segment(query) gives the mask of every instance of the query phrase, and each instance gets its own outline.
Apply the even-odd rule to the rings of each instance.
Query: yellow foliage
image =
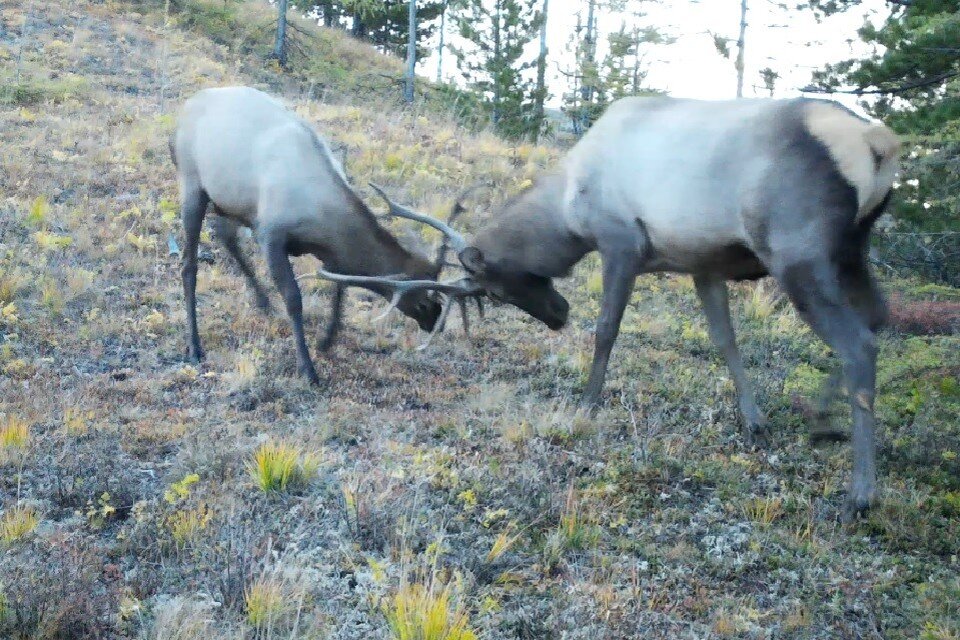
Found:
[[[744,302],[744,311],[747,318],[757,321],[763,321],[770,317],[776,309],[779,303],[779,297],[775,290],[769,289],[765,286],[763,282],[758,282],[753,286],[750,294]]]
[[[94,411],[85,411],[69,408],[65,410],[63,420],[65,429],[69,435],[83,435],[88,431],[89,423],[94,417]]]
[[[0,307],[0,320],[2,320],[5,325],[13,326],[19,319],[17,315],[17,308],[15,303],[11,302]]]
[[[178,548],[182,548],[194,543],[206,528],[212,518],[212,514],[205,506],[200,508],[174,512],[167,520],[167,526]]]
[[[247,616],[247,622],[252,626],[259,629],[272,625],[288,611],[289,605],[283,592],[282,585],[276,580],[265,578],[261,578],[245,590],[245,605]]]
[[[41,195],[34,199],[31,205],[26,218],[26,222],[29,226],[40,227],[46,223],[49,210],[49,204],[45,196]]]
[[[192,485],[198,482],[200,478],[198,474],[193,473],[187,475],[179,481],[172,484],[164,494],[164,500],[171,505],[188,496]]]
[[[508,532],[501,532],[495,540],[486,558],[488,563],[492,563],[514,546],[521,536],[521,533],[510,536]]]
[[[85,292],[92,286],[94,278],[94,272],[81,268],[72,268],[67,272],[66,282],[68,289],[74,296],[79,295]]]
[[[283,491],[294,486],[308,482],[315,476],[318,466],[316,456],[309,454],[305,454],[298,448],[285,443],[268,442],[261,445],[247,464],[247,470],[256,485],[264,492]]]
[[[63,309],[65,303],[63,296],[58,287],[56,281],[52,279],[48,279],[43,285],[41,292],[41,303],[43,307],[52,313],[60,313]]]
[[[131,245],[141,252],[154,249],[156,246],[156,239],[152,237],[132,233],[131,231],[126,234],[126,241]]]
[[[11,544],[23,538],[37,526],[39,519],[34,509],[30,507],[23,507],[17,506],[6,511],[0,521],[0,542],[7,544]]]
[[[452,589],[450,584],[441,586],[434,579],[429,586],[418,584],[405,584],[382,606],[393,640],[476,640],[476,635],[469,626],[468,614],[461,602],[452,603]]]
[[[6,363],[4,367],[4,373],[9,376],[16,379],[26,379],[31,377],[35,372],[35,367],[22,358],[17,358]]]
[[[32,236],[39,247],[47,251],[54,251],[61,250],[71,245],[74,240],[68,235],[57,234],[45,231],[37,231]]]
[[[742,506],[743,513],[746,517],[760,524],[765,526],[769,525],[783,515],[783,506],[782,499],[778,497],[770,497],[766,498],[758,497],[747,500]]]
[[[158,208],[161,213],[161,218],[164,223],[169,226],[173,226],[176,223],[179,216],[179,208],[176,202],[166,199],[161,199],[158,204]]]
[[[142,322],[145,329],[150,332],[155,333],[160,333],[163,329],[166,322],[166,318],[161,312],[154,310],[144,318]]]
[[[602,273],[598,270],[596,270],[591,272],[587,278],[586,284],[587,292],[594,296],[601,296],[603,289],[603,284]]]
[[[29,427],[27,422],[17,416],[9,415],[0,425],[0,451],[6,451],[22,449],[26,449],[29,439]]]
[[[5,270],[0,275],[0,304],[11,303],[19,290],[22,288],[26,281],[25,277],[9,270]]]

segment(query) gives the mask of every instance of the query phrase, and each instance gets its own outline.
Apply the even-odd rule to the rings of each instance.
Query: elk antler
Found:
[[[418,290],[434,290],[443,297],[441,314],[426,341],[416,349],[423,350],[427,348],[435,335],[443,330],[452,305],[456,301],[459,305],[465,298],[477,297],[483,293],[483,289],[476,284],[468,277],[447,281],[425,280],[404,280],[396,276],[367,276],[339,274],[320,269],[315,273],[298,276],[297,280],[309,278],[326,279],[346,286],[359,286],[382,285],[393,289],[390,306],[374,320],[381,320],[395,308],[404,294]],[[465,328],[469,323],[464,316]]]
[[[459,193],[455,200],[446,224],[452,227],[453,222],[462,214],[467,211],[461,202],[484,183],[477,182]],[[438,273],[446,266],[460,266],[458,265],[452,265],[446,261],[446,257],[447,251],[451,248],[446,236],[438,248],[435,261]],[[464,321],[466,327],[466,315],[464,315]],[[462,249],[454,249],[459,253]],[[462,305],[461,310],[466,309]]]
[[[459,253],[468,246],[464,236],[456,231],[448,224],[427,215],[415,212],[410,209],[392,201],[381,187],[371,182],[370,186],[385,200],[389,208],[389,215],[410,219],[430,226],[440,231],[445,237],[445,244],[449,243],[450,248]],[[454,209],[456,216],[461,212],[456,209],[463,209],[458,201]]]

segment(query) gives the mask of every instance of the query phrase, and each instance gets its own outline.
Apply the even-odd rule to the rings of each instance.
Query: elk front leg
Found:
[[[181,218],[184,230],[184,242],[181,273],[186,306],[188,331],[188,356],[194,363],[199,363],[204,357],[199,336],[196,311],[196,284],[198,263],[197,256],[200,237],[206,209],[209,203],[209,196],[198,186],[181,184]]]
[[[334,292],[334,296],[332,301],[330,315],[324,337],[318,346],[321,351],[328,351],[332,346],[335,341],[342,323],[342,310],[346,287],[342,285],[336,285]]]
[[[730,316],[727,284],[722,280],[705,276],[694,276],[694,284],[703,309],[708,321],[709,332],[714,345],[721,351],[734,381],[738,396],[739,407],[744,421],[744,437],[748,444],[753,444],[756,438],[762,439],[765,421],[756,404],[752,385],[747,377],[737,345]]]
[[[600,315],[595,332],[595,351],[590,374],[581,402],[582,406],[594,408],[598,405],[610,354],[618,334],[621,321],[638,273],[636,257],[632,252],[620,251],[602,254],[603,284],[603,296]]]
[[[277,234],[265,239],[265,250],[271,274],[284,300],[293,331],[296,346],[299,368],[302,374],[306,376],[312,385],[319,385],[319,379],[311,359],[306,343],[304,333],[301,293],[297,284],[294,272],[287,253],[287,244],[285,236]]]

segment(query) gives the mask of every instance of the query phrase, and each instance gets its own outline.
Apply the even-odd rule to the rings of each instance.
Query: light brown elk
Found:
[[[853,413],[853,469],[845,513],[848,518],[868,508],[875,498],[874,394],[876,349],[874,332],[884,321],[886,307],[867,266],[868,232],[887,204],[897,163],[898,141],[888,128],[863,120],[836,103],[809,99],[707,102],[656,97],[624,99],[613,104],[566,157],[559,172],[544,179],[508,205],[459,254],[460,261],[487,294],[513,304],[555,329],[565,325],[569,307],[550,279],[563,276],[588,252],[599,251],[602,260],[603,300],[595,338],[595,354],[582,402],[591,406],[598,404],[610,354],[637,274],[664,271],[692,274],[716,346],[722,351],[736,385],[748,439],[765,425],[736,347],[725,281],[773,276],[814,331],[839,355]]]
[[[434,329],[443,309],[431,289],[452,300],[470,292],[457,284],[435,282],[442,266],[405,249],[378,221],[352,188],[323,140],[302,120],[264,93],[245,86],[202,90],[184,104],[171,144],[171,152],[178,170],[184,232],[182,278],[187,308],[189,356],[197,362],[203,357],[196,317],[197,252],[202,225],[208,205],[212,204],[214,232],[239,266],[263,310],[269,309],[269,299],[239,247],[238,232],[242,226],[253,230],[263,248],[273,280],[283,296],[295,339],[300,371],[314,384],[320,383],[304,337],[301,294],[288,255],[313,254],[325,264],[321,276],[337,281],[328,327],[320,348],[329,348],[338,332],[345,285],[361,286],[392,299],[394,306],[428,331]]]

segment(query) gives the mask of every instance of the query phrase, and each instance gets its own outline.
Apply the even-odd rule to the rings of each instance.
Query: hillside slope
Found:
[[[179,260],[168,255],[167,236],[178,232],[175,177],[165,146],[177,104],[201,87],[252,83],[282,97],[345,154],[347,173],[372,205],[368,179],[384,184],[398,199],[434,213],[445,213],[455,192],[482,180],[463,225],[470,228],[560,156],[555,148],[506,144],[492,135],[462,131],[436,102],[406,112],[391,98],[390,83],[372,86],[351,79],[390,72],[390,62],[337,34],[318,30],[293,72],[280,74],[258,56],[256,30],[248,42],[231,15],[181,12],[169,24],[153,3],[34,0],[0,9],[0,509],[0,638],[402,638],[403,611],[433,604],[472,631],[450,632],[446,638],[955,638],[960,632],[960,423],[960,342],[955,335],[882,335],[878,398],[883,504],[867,520],[847,529],[837,523],[850,454],[846,444],[812,450],[807,440],[808,397],[828,373],[833,361],[770,284],[733,286],[739,338],[774,434],[769,450],[748,451],[739,437],[732,385],[709,340],[688,277],[642,277],[612,359],[608,407],[592,421],[573,412],[589,363],[600,289],[597,260],[589,258],[561,288],[575,308],[570,328],[555,334],[509,308],[493,308],[465,339],[457,322],[422,353],[415,326],[394,314],[378,324],[370,320],[385,303],[363,292],[350,292],[346,327],[331,354],[315,359],[326,387],[313,390],[298,377],[286,318],[258,315],[235,267],[204,237],[213,264],[200,265],[199,318],[208,360],[199,368],[185,363]],[[285,491],[263,492],[250,473],[255,454],[266,443],[300,452],[306,476]],[[326,284],[304,289],[310,331],[319,336],[331,295]],[[957,291],[896,281],[903,299],[960,301]],[[394,228],[409,243],[429,248],[431,233],[397,221]],[[240,4],[246,23],[258,25],[270,16],[261,5]],[[301,274],[315,266],[305,257],[294,265]]]

